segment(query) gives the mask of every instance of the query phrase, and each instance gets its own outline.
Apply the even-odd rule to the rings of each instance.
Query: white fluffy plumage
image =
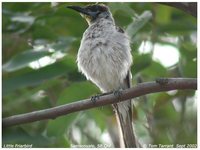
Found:
[[[89,26],[87,30],[84,33],[78,53],[77,57],[78,69],[85,75],[87,79],[93,82],[100,88],[102,92],[109,92],[120,88],[124,88],[124,80],[126,77],[132,63],[132,59],[131,50],[128,37],[125,34],[118,31],[112,19],[110,20],[102,18],[97,21]]]
[[[80,46],[77,57],[78,69],[85,75],[88,80],[90,80],[98,86],[102,92],[110,92],[115,90],[128,88],[124,81],[128,73],[132,63],[132,59],[131,50],[128,37],[125,33],[119,32],[117,28],[114,23],[113,19],[101,18],[89,26],[87,30],[84,33]],[[121,105],[119,105],[119,110],[123,116],[124,122],[128,111],[130,104],[127,100],[126,102],[121,102]]]

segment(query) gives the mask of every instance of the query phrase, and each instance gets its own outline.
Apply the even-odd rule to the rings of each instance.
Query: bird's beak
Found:
[[[78,12],[83,14],[86,15],[93,17],[97,16],[96,15],[96,13],[92,12],[91,12],[87,10],[83,7],[77,6],[67,6],[67,8],[74,9],[72,10],[78,11]]]

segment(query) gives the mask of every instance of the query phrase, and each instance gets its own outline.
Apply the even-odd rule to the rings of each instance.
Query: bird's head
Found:
[[[103,4],[92,4],[94,5],[89,5],[84,7],[76,6],[67,6],[67,8],[69,8],[79,12],[81,15],[82,16],[85,18],[89,25],[96,21],[97,19],[101,18],[112,19],[112,16],[110,12],[108,7]]]

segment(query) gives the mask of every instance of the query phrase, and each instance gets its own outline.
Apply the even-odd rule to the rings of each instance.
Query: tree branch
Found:
[[[190,89],[196,90],[197,88],[197,79],[193,78],[164,78],[164,80],[159,80],[152,82],[148,82],[139,84],[132,88],[121,91],[122,95],[118,98],[112,94],[102,96],[94,103],[89,99],[82,100],[68,104],[63,105],[47,109],[45,109],[28,113],[16,115],[5,118],[4,117],[2,121],[3,123],[3,127],[7,127],[21,124],[28,123],[41,120],[50,119],[54,119],[57,117],[79,111],[97,107],[115,103],[137,97],[147,94],[159,92],[164,91],[176,90],[179,89],[179,90]]]
[[[188,13],[193,16],[197,18],[197,2],[159,2],[159,4],[162,4],[177,8]]]

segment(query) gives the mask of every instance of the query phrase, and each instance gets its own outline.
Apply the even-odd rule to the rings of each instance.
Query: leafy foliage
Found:
[[[2,18],[3,58],[3,117],[51,107],[83,99],[99,93],[98,88],[89,81],[86,81],[85,77],[78,72],[76,64],[76,56],[82,35],[87,26],[86,22],[82,19],[80,15],[64,7],[68,5],[86,5],[87,3],[13,3],[8,3],[4,2],[2,6]],[[195,18],[177,9],[160,4],[150,3],[111,3],[106,3],[110,8],[117,25],[125,29],[131,40],[132,53],[134,58],[134,63],[131,69],[133,76],[133,83],[137,84],[138,80],[147,81],[153,80],[158,77],[197,77],[197,48],[196,44],[197,28],[197,22]],[[85,111],[61,117],[54,120],[47,120],[13,127],[3,130],[3,144],[33,144],[33,147],[68,147],[79,144],[106,144],[112,147],[117,146],[118,142],[116,135],[116,122],[114,114],[110,105],[105,107]],[[196,95],[194,91],[173,91],[144,96],[139,98],[136,102],[136,110],[135,123],[136,133],[140,143],[163,144],[196,144],[197,140]],[[167,67],[153,58],[154,47],[157,43],[163,46],[169,45],[175,47],[179,54],[179,61],[172,66]],[[141,47],[147,43],[151,43],[151,47],[149,51],[145,52],[141,51]],[[166,55],[169,61],[171,61],[171,55]],[[148,48],[149,47],[143,47],[144,50]]]

